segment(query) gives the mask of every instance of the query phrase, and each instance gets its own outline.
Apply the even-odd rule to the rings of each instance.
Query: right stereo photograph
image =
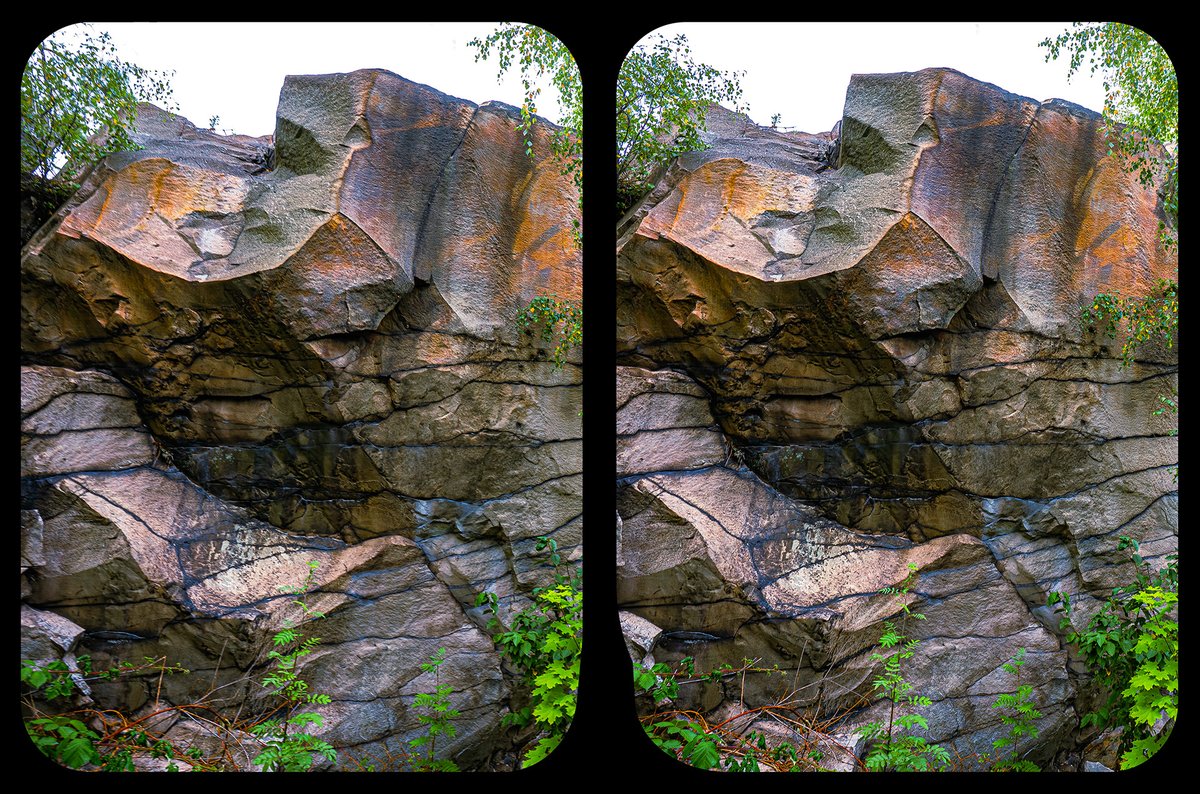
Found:
[[[678,763],[715,771],[1113,771],[1166,765],[1178,705],[1178,87],[1172,59],[1151,33],[1122,23],[679,24],[650,32],[628,53],[617,84],[616,424],[617,600],[645,739]]]

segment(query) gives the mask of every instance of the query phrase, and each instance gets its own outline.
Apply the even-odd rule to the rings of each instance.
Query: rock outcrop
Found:
[[[302,669],[313,690],[332,695],[322,738],[360,756],[400,751],[419,730],[412,697],[434,687],[418,665],[444,646],[448,656],[439,674],[461,716],[456,739],[437,745],[464,768],[489,768],[511,740],[499,726],[512,692],[474,599],[484,589],[496,593],[506,614],[529,603],[529,590],[552,575],[534,548],[537,536],[552,535],[565,556],[578,555],[581,541],[581,371],[578,353],[557,369],[538,340],[519,332],[514,319],[536,294],[579,300],[582,268],[571,230],[577,215],[575,188],[549,154],[547,123],[534,127],[534,160],[522,148],[517,109],[499,104],[472,105],[381,70],[288,78],[282,89],[274,140],[219,135],[148,107],[138,117],[140,151],[113,154],[93,168],[80,190],[22,251],[22,431],[24,640],[43,655],[90,653],[96,664],[160,655],[193,673],[167,677],[154,694],[139,682],[95,688],[98,703],[136,713],[153,697],[182,704],[216,686],[221,703],[260,697],[265,645],[295,609],[279,588],[302,583],[309,561],[319,562],[313,607],[325,613],[319,647]]]
[[[1067,591],[1084,622],[1113,586],[1129,580],[1128,557],[1116,549],[1118,535],[1131,535],[1155,563],[1176,549],[1178,491],[1171,472],[1178,456],[1170,418],[1152,414],[1178,381],[1175,350],[1148,345],[1124,368],[1114,342],[1080,328],[1079,307],[1101,291],[1143,295],[1162,277],[1175,278],[1176,259],[1159,245],[1159,198],[1108,156],[1099,115],[1057,99],[1038,103],[943,68],[912,73],[853,77],[837,136],[784,133],[723,120],[704,151],[684,155],[667,169],[656,189],[619,223],[617,341],[618,593],[631,654],[666,661],[694,655],[701,670],[749,658],[786,668],[794,705],[844,713],[843,732],[881,716],[880,705],[856,707],[878,670],[869,653],[900,606],[878,590],[901,583],[913,562],[921,571],[908,601],[928,620],[910,627],[922,643],[905,675],[930,697],[928,738],[965,754],[987,752],[1003,730],[993,700],[1016,685],[1002,667],[1021,646],[1029,652],[1021,683],[1034,683],[1041,736],[1018,749],[1045,768],[1077,741],[1079,675],[1045,602],[1049,591]],[[746,680],[742,696],[750,706],[774,702],[777,683]],[[720,711],[724,694],[715,684],[692,693],[689,706]]]

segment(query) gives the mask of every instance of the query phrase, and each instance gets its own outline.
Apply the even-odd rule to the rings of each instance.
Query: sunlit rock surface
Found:
[[[1081,329],[1078,310],[1098,292],[1147,293],[1159,278],[1176,278],[1176,258],[1159,245],[1159,198],[1108,156],[1100,116],[1057,99],[1039,103],[943,68],[914,73],[854,76],[838,131],[819,135],[774,131],[718,113],[708,149],[679,157],[654,190],[618,224],[617,317],[618,598],[621,610],[644,621],[630,646],[660,662],[693,655],[702,670],[752,657],[788,669],[796,703],[844,711],[842,731],[880,717],[882,706],[857,707],[878,670],[869,653],[900,605],[876,591],[902,582],[912,562],[921,570],[908,602],[928,619],[909,628],[922,642],[905,675],[930,697],[928,738],[966,753],[985,753],[1004,731],[992,701],[1017,685],[1001,667],[1022,646],[1029,652],[1021,683],[1034,683],[1042,734],[1019,748],[1044,768],[1076,740],[1078,673],[1045,606],[1048,591],[1069,591],[1083,624],[1113,586],[1129,579],[1128,552],[1117,552],[1118,535],[1132,535],[1155,565],[1176,548],[1178,490],[1171,471],[1178,458],[1171,417],[1152,414],[1178,381],[1175,349],[1146,345],[1130,367],[1121,367],[1118,344]],[[751,706],[774,702],[778,683],[762,676],[743,693]],[[719,711],[725,693],[712,685],[692,692],[690,704]],[[730,699],[741,698],[741,679],[728,685]]]

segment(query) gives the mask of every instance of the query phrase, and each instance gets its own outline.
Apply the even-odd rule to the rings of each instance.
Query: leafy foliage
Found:
[[[1167,555],[1167,565],[1155,572],[1140,555],[1138,542],[1127,536],[1120,536],[1118,550],[1133,549],[1134,579],[1131,583],[1114,589],[1101,610],[1091,618],[1086,629],[1078,632],[1072,625],[1070,597],[1067,593],[1051,592],[1047,602],[1063,613],[1059,627],[1069,630],[1065,640],[1077,646],[1095,682],[1107,695],[1101,708],[1084,716],[1081,724],[1121,728],[1121,768],[1131,768],[1147,759],[1162,746],[1174,725],[1178,703],[1178,624],[1172,616],[1178,599],[1178,555]]]
[[[76,180],[81,170],[110,152],[138,148],[130,136],[131,125],[136,115],[139,100],[170,106],[171,100],[170,75],[158,73],[121,60],[108,34],[69,29],[57,32],[39,44],[29,59],[21,79],[21,170],[44,179]]]
[[[197,748],[181,752],[170,741],[150,735],[138,722],[119,719],[113,723],[105,713],[86,708],[75,708],[59,714],[48,714],[38,705],[38,701],[71,700],[77,692],[86,693],[86,682],[90,680],[112,680],[149,671],[157,675],[188,671],[181,667],[148,657],[140,664],[120,662],[105,671],[93,671],[91,657],[82,654],[76,660],[77,667],[72,669],[60,659],[43,665],[24,659],[21,668],[21,682],[27,687],[22,700],[28,716],[25,721],[26,732],[37,749],[49,758],[73,769],[98,769],[102,771],[135,771],[134,756],[168,759],[167,771],[179,771],[174,759],[186,757],[192,768],[212,768]]]
[[[498,60],[498,80],[515,65],[521,77],[524,93],[519,129],[527,156],[534,157],[532,131],[536,121],[537,103],[542,88],[537,84],[548,77],[556,92],[562,113],[551,139],[551,149],[562,168],[562,173],[571,176],[578,191],[579,206],[582,211],[583,145],[583,98],[580,72],[571,53],[559,39],[538,26],[506,22],[483,39],[474,39],[467,44],[477,49],[476,60],[486,60],[495,54]],[[577,219],[574,223],[574,235],[577,244],[581,244],[581,226]]]
[[[538,742],[523,756],[522,767],[529,767],[541,760],[559,745],[574,717],[579,677],[582,640],[582,571],[577,566],[566,576],[557,570],[561,563],[556,540],[542,536],[535,547],[539,552],[548,549],[549,562],[556,568],[553,585],[533,589],[534,605],[516,613],[507,629],[499,622],[497,597],[491,592],[480,593],[475,602],[492,616],[488,627],[496,633],[492,636],[501,653],[521,674],[529,695],[529,704],[506,715],[503,719],[505,725],[527,726],[533,723],[539,730]]]
[[[897,708],[902,706],[915,707],[932,705],[929,697],[912,693],[916,686],[905,678],[902,668],[903,663],[914,655],[920,641],[906,636],[908,619],[923,620],[925,615],[910,611],[906,597],[915,581],[919,568],[913,563],[908,563],[909,573],[898,586],[882,588],[881,594],[893,595],[901,607],[903,617],[899,628],[894,621],[885,621],[880,647],[891,652],[872,654],[871,659],[883,662],[883,669],[873,682],[873,689],[891,702],[887,723],[879,721],[866,724],[858,730],[873,745],[864,762],[870,771],[918,771],[945,770],[949,765],[949,754],[944,748],[929,744],[925,738],[908,733],[917,728],[928,730],[925,718],[916,713],[897,715]]]
[[[640,719],[646,734],[656,747],[678,760],[701,769],[723,769],[734,772],[760,772],[764,766],[775,771],[819,770],[824,753],[818,746],[819,741],[828,739],[825,730],[839,719],[840,715],[829,717],[822,722],[781,703],[751,708],[717,725],[711,725],[698,713],[671,708],[681,685],[705,682],[711,684],[741,676],[743,685],[747,674],[785,674],[776,666],[768,668],[758,666],[758,660],[744,659],[740,667],[724,664],[709,672],[697,674],[693,657],[682,657],[673,668],[665,663],[635,664],[633,673],[636,696],[650,698],[655,708]],[[796,742],[786,741],[768,742],[766,736],[755,730],[738,730],[733,725],[757,715],[767,715],[779,724],[796,726]]]
[[[273,638],[274,649],[268,653],[268,658],[275,661],[275,667],[266,674],[262,682],[280,701],[275,709],[281,716],[260,722],[250,730],[265,741],[266,746],[252,762],[266,771],[308,771],[318,755],[334,762],[337,754],[330,744],[303,730],[309,725],[324,726],[324,716],[312,711],[296,711],[298,707],[332,702],[328,695],[310,692],[308,683],[297,673],[299,660],[313,651],[320,644],[320,638],[307,636],[288,618],[283,627]],[[316,585],[315,575],[320,563],[310,560],[303,584],[296,586],[281,586],[281,590],[296,596],[291,603],[301,609],[302,619],[313,620],[323,618],[324,614],[308,606],[308,594]]]
[[[459,772],[457,764],[452,759],[436,759],[436,738],[442,735],[452,739],[456,734],[456,728],[451,721],[460,716],[460,712],[450,707],[449,696],[453,691],[451,686],[440,683],[439,669],[445,660],[446,649],[442,647],[431,657],[429,662],[420,664],[422,671],[434,674],[434,691],[430,693],[418,693],[414,700],[413,707],[423,712],[418,717],[418,721],[427,728],[425,735],[414,738],[409,743],[411,748],[419,751],[423,746],[428,748],[424,756],[411,758],[410,765],[411,771]]]
[[[104,758],[96,747],[101,737],[77,719],[61,716],[30,719],[26,724],[27,731],[34,744],[42,753],[68,767],[78,769],[90,764],[102,765]]]
[[[1032,686],[1020,684],[1020,669],[1025,663],[1026,649],[1023,647],[1018,650],[1011,663],[1005,663],[1002,668],[1016,677],[1017,692],[1000,694],[993,704],[993,708],[1008,709],[1010,713],[1001,715],[1002,722],[1010,728],[1008,735],[993,741],[993,748],[998,752],[1011,748],[1009,755],[1004,758],[998,758],[992,767],[993,771],[1034,772],[1040,771],[1039,767],[1031,761],[1018,758],[1015,753],[1016,745],[1022,736],[1035,737],[1039,734],[1033,721],[1042,717],[1041,713],[1035,708],[1032,692]]]
[[[1150,294],[1138,297],[1125,297],[1118,294],[1100,294],[1095,297],[1091,306],[1082,308],[1080,314],[1081,323],[1086,330],[1099,326],[1105,335],[1115,339],[1121,326],[1125,326],[1127,331],[1122,342],[1122,362],[1127,365],[1133,362],[1136,350],[1143,344],[1152,340],[1157,340],[1167,347],[1172,347],[1178,332],[1178,285],[1173,279],[1159,279]]]
[[[1151,585],[1131,596],[1137,607],[1146,617],[1134,648],[1140,662],[1122,695],[1130,701],[1129,717],[1140,733],[1122,756],[1121,769],[1128,769],[1140,764],[1155,754],[1166,741],[1178,713],[1178,623],[1166,616],[1178,603],[1177,593]],[[1165,717],[1165,730],[1156,730]]]
[[[693,60],[686,36],[680,33],[671,39],[659,33],[646,44],[640,44],[627,55],[619,71],[616,102],[618,217],[653,186],[650,180],[655,169],[683,153],[706,148],[699,135],[705,128],[705,114],[709,104],[724,103],[737,110],[742,92],[739,73],[727,73]]]
[[[655,722],[646,728],[647,734],[661,750],[675,756],[686,763],[701,769],[711,769],[719,766],[720,756],[716,738],[695,723],[689,721],[676,719]]]
[[[527,333],[538,333],[545,342],[555,344],[553,355],[554,364],[558,368],[562,368],[566,356],[572,349],[582,345],[583,315],[582,307],[569,300],[563,300],[553,296],[538,296],[517,316],[517,325],[520,330]]]
[[[22,661],[21,674],[21,682],[31,687],[34,691],[41,690],[41,694],[49,700],[69,697],[75,688],[75,683],[71,676],[76,675],[86,676],[90,671],[90,656],[82,656],[77,659],[80,669],[74,672],[62,660],[55,660],[43,666],[28,660]]]

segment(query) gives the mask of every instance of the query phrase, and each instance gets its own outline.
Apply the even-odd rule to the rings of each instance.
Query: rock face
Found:
[[[77,194],[22,251],[22,368],[23,586],[30,647],[53,648],[107,660],[163,656],[194,671],[164,680],[161,698],[179,704],[220,683],[243,682],[220,692],[227,703],[258,697],[266,643],[295,611],[279,587],[302,583],[310,559],[319,562],[313,606],[328,616],[313,631],[323,642],[302,669],[313,690],[332,695],[323,739],[361,755],[399,750],[419,731],[412,696],[433,690],[432,676],[418,669],[440,646],[448,649],[440,675],[461,715],[456,739],[437,744],[464,769],[485,767],[510,741],[499,727],[512,693],[474,600],[485,589],[496,593],[506,613],[528,604],[528,590],[552,576],[534,549],[537,536],[552,535],[565,555],[578,554],[581,538],[581,368],[577,353],[560,370],[514,322],[519,311],[540,293],[580,299],[581,261],[570,232],[577,213],[574,187],[549,155],[547,124],[536,126],[533,161],[522,149],[518,110],[499,104],[472,105],[381,70],[288,78],[282,89],[274,140],[218,135],[148,107],[139,116],[139,151],[112,155],[94,168]],[[107,706],[137,711],[154,695],[139,683],[96,693]]]
[[[1057,750],[1076,740],[1078,675],[1045,604],[1048,591],[1068,591],[1084,622],[1113,586],[1129,580],[1128,554],[1115,550],[1119,534],[1140,539],[1143,555],[1157,562],[1176,549],[1178,492],[1171,471],[1178,452],[1169,417],[1151,415],[1178,380],[1175,350],[1145,346],[1132,366],[1122,367],[1114,343],[1080,328],[1077,309],[1099,292],[1145,294],[1159,277],[1175,277],[1176,260],[1158,245],[1158,198],[1107,156],[1100,116],[1059,100],[1037,103],[946,69],[853,78],[837,138],[722,123],[706,150],[679,157],[656,188],[618,227],[618,596],[632,654],[664,661],[695,655],[699,670],[754,657],[793,671],[796,704],[845,714],[840,730],[880,718],[882,705],[855,707],[878,671],[869,653],[900,606],[878,590],[901,583],[913,562],[920,572],[908,602],[928,619],[909,628],[922,642],[905,675],[930,697],[928,738],[964,753],[986,753],[1003,730],[992,701],[1017,685],[1001,667],[1021,646],[1029,649],[1021,683],[1034,683],[1041,736],[1018,749],[1046,768]],[[744,697],[753,706],[774,701],[776,683],[747,681]],[[696,708],[720,710],[723,692],[713,685],[690,695]]]

